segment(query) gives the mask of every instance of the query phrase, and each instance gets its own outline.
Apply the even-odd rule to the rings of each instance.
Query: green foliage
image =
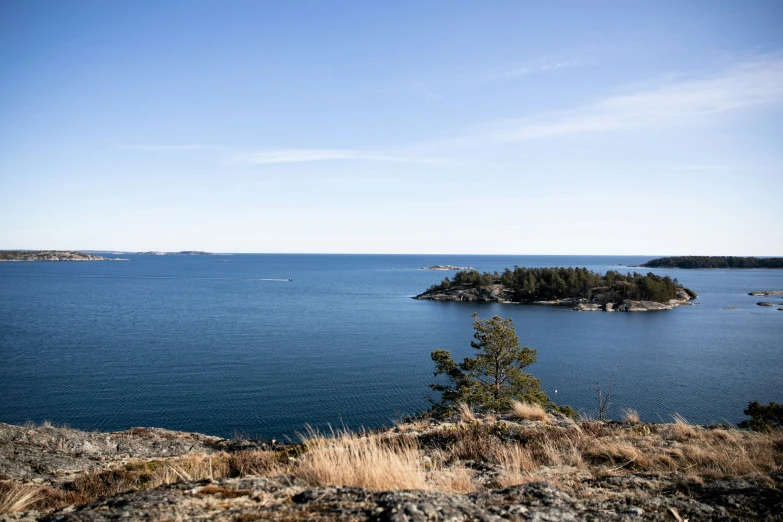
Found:
[[[432,286],[429,291],[445,290],[453,286],[482,287],[500,283],[505,287],[513,291],[513,300],[517,302],[528,302],[542,300],[552,300],[576,297],[591,299],[598,295],[603,302],[619,302],[627,299],[665,302],[675,297],[680,284],[667,276],[660,276],[650,273],[643,275],[635,272],[624,275],[616,271],[608,271],[604,276],[584,268],[528,268],[515,266],[513,271],[508,269],[501,274],[480,273],[474,270],[458,272],[451,281],[445,279],[441,284]]]
[[[743,413],[751,418],[738,423],[739,428],[748,429],[755,431],[770,431],[783,429],[783,404],[778,404],[772,401],[767,405],[763,405],[756,401],[751,401]]]
[[[557,405],[554,403],[550,402],[548,409],[551,411],[555,411],[560,413],[570,418],[575,420],[579,418],[579,415],[574,409],[567,405]]]
[[[441,400],[438,407],[449,407],[461,402],[467,403],[477,410],[502,411],[510,410],[512,401],[516,400],[547,405],[549,401],[545,393],[540,391],[540,381],[523,370],[536,361],[537,355],[535,350],[528,347],[521,347],[513,327],[512,318],[502,319],[497,316],[490,319],[480,320],[474,312],[473,316],[474,338],[470,345],[479,352],[474,358],[467,357],[460,363],[455,362],[448,351],[439,349],[432,352],[431,357],[436,367],[435,376],[444,375],[449,380],[448,384],[432,383],[431,388],[441,394]]]
[[[711,268],[783,268],[783,258],[766,258],[746,257],[724,256],[678,256],[654,259],[642,265],[643,267],[660,268],[677,268],[688,269]]]

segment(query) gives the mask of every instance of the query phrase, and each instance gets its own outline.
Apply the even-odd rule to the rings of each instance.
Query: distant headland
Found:
[[[579,311],[625,311],[632,312],[670,309],[686,303],[698,296],[695,292],[684,287],[675,279],[650,273],[646,275],[636,273],[624,275],[615,271],[608,271],[605,276],[583,268],[527,268],[515,267],[513,271],[508,269],[501,274],[480,273],[474,270],[457,272],[453,280],[446,279],[413,298],[421,300],[450,301],[472,301],[567,306]]]
[[[4,250],[0,252],[0,262],[18,262],[41,261],[126,261],[129,259],[117,258],[111,258],[75,251],[43,250],[36,251],[18,250]]]
[[[0,250],[0,261],[12,262],[17,261],[130,261],[126,258],[111,258],[98,255],[108,253],[103,251],[89,251],[45,250]],[[214,253],[202,251],[180,251],[176,252],[154,251],[147,251],[143,252],[111,252],[112,255],[124,255],[128,254],[137,255],[147,255],[164,256],[179,255],[198,256],[219,255]]]
[[[706,269],[710,268],[727,269],[777,268],[783,268],[783,258],[768,258],[746,257],[724,256],[677,256],[673,257],[666,257],[654,259],[639,266],[652,268]]]

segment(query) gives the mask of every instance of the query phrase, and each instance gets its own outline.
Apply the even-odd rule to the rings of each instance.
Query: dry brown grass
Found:
[[[459,403],[457,408],[460,416],[460,420],[463,422],[472,422],[476,421],[476,417],[470,405],[466,403]]]
[[[151,487],[157,487],[158,485],[189,481],[222,478],[228,476],[229,468],[227,454],[221,454],[208,456],[206,455],[196,454],[182,457],[175,459],[167,464],[162,471],[155,476]]]
[[[448,467],[437,466],[427,473],[427,484],[429,489],[451,493],[456,493],[463,494],[473,492],[478,489],[477,485],[474,479],[475,472],[461,464],[455,464]]]
[[[531,474],[538,466],[531,452],[527,449],[518,444],[511,444],[502,447],[497,451],[496,460],[500,467],[500,473],[494,482],[495,487],[503,488],[524,483],[528,481]]]
[[[329,438],[315,436],[306,442],[306,450],[292,470],[293,474],[313,486],[352,486],[375,490],[428,489],[423,458],[415,441],[406,437],[398,437],[394,439],[382,439],[377,436],[362,437],[346,432],[341,432]]]
[[[267,470],[278,470],[278,456],[267,452],[243,451],[231,455],[220,453],[212,455],[194,454],[177,457],[168,460],[132,461],[123,466],[100,471],[83,473],[71,482],[63,485],[61,489],[49,488],[40,488],[37,497],[31,501],[37,509],[53,509],[69,505],[82,505],[98,499],[112,496],[132,490],[151,488],[178,482],[260,474]]]
[[[601,468],[602,473],[618,471],[622,469],[637,469],[648,470],[654,467],[647,454],[629,440],[612,437],[594,441],[585,449],[585,453],[594,464],[598,464]]]
[[[448,448],[449,461],[492,461],[502,443],[493,430],[493,424],[475,424],[464,425],[452,430],[440,430],[435,432],[436,442],[441,447]]]
[[[41,488],[34,487],[15,484],[10,483],[0,483],[0,515],[3,515],[27,510],[41,498]]]
[[[634,424],[638,424],[640,421],[640,417],[638,413],[635,409],[629,408],[624,408],[622,411],[622,420],[627,423]]]
[[[680,440],[692,439],[696,434],[696,428],[688,422],[685,418],[678,414],[674,414],[673,418],[674,422],[670,427],[670,432],[675,439]]]
[[[543,407],[537,404],[533,404],[515,401],[512,401],[512,416],[521,420],[536,420],[544,422],[548,422],[548,417],[546,412]]]
[[[604,423],[600,421],[535,425],[482,419],[474,421],[430,427],[423,423],[414,436],[401,430],[361,435],[339,432],[324,436],[311,432],[300,445],[279,451],[245,451],[207,455],[195,454],[163,460],[129,462],[123,466],[97,472],[84,473],[60,489],[14,485],[10,482],[0,483],[0,513],[28,509],[50,509],[73,504],[81,504],[134,489],[148,488],[178,482],[229,477],[293,475],[314,486],[353,486],[376,490],[420,489],[459,493],[473,492],[486,487],[503,487],[538,480],[566,484],[572,493],[579,495],[591,478],[643,472],[666,478],[677,487],[688,488],[715,477],[753,477],[764,480],[770,473],[783,470],[783,433],[757,433],[726,429],[709,429],[691,425],[679,416],[670,425]],[[215,488],[206,490],[203,494],[221,498],[246,494]]]
[[[288,460],[287,454],[267,451],[241,451],[230,455],[227,457],[228,472],[228,476],[235,477],[242,477],[251,475],[264,476],[271,476],[282,474],[285,470],[286,464]]]

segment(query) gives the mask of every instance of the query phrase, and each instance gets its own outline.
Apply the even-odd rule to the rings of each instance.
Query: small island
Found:
[[[677,256],[673,257],[666,257],[654,259],[639,266],[649,268],[669,268],[692,269],[741,269],[764,268],[783,268],[783,258],[768,258],[746,257],[724,256]]]
[[[463,267],[451,265],[435,265],[428,267],[422,267],[421,270],[434,270],[438,271],[438,270],[442,271],[449,270],[455,271],[464,270],[462,271],[476,270],[472,267]]]
[[[680,305],[688,304],[698,296],[694,291],[684,287],[675,279],[650,273],[643,275],[635,272],[624,275],[615,271],[609,271],[604,275],[582,268],[531,268],[515,267],[513,271],[508,269],[501,274],[480,273],[474,270],[457,272],[453,280],[446,278],[439,284],[434,285],[413,299],[441,301],[469,301],[566,306],[579,311],[621,311],[634,312],[671,309]]]
[[[38,251],[18,250],[5,250],[0,252],[0,261],[5,262],[21,262],[44,261],[126,261],[129,259],[115,258],[108,258],[101,256],[75,251],[42,250]]]

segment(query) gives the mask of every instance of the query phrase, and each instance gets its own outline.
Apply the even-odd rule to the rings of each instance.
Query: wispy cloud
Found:
[[[715,76],[699,79],[678,79],[652,89],[612,96],[597,103],[570,111],[550,114],[539,117],[495,122],[485,127],[491,138],[500,141],[518,141],[579,133],[677,125],[738,109],[774,103],[783,100],[783,56],[774,55],[739,64]]]
[[[384,92],[407,91],[426,95],[434,98],[438,98],[456,89],[488,84],[533,75],[546,73],[577,66],[578,62],[570,58],[556,59],[543,58],[538,60],[505,65],[497,68],[475,67],[452,74],[428,79],[411,81],[395,87],[383,90]]]
[[[340,160],[351,160],[385,162],[416,163],[434,164],[443,162],[436,159],[390,155],[367,151],[348,149],[270,149],[236,155],[232,158],[235,163],[254,165],[259,165]]]
[[[129,150],[144,151],[189,151],[219,148],[221,146],[215,145],[193,144],[171,145],[146,145],[130,144],[120,146],[121,149]]]
[[[552,61],[543,60],[536,64],[532,65],[524,65],[512,66],[504,69],[488,72],[483,75],[479,75],[472,77],[472,81],[476,83],[490,83],[498,81],[554,71],[567,68],[573,67],[577,64],[573,60],[567,59],[566,60]]]

